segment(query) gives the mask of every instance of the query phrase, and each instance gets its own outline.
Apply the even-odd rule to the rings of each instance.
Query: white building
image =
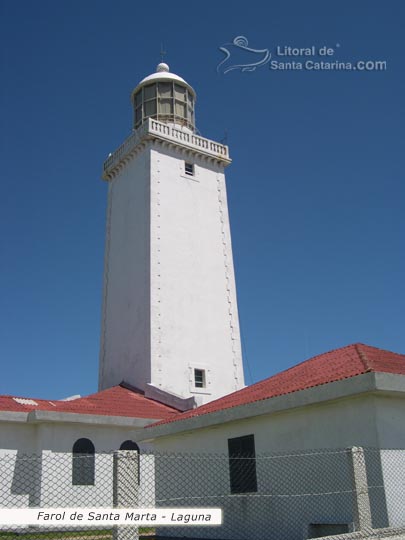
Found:
[[[370,510],[369,527],[405,526],[404,498],[405,490],[405,356],[361,344],[355,344],[314,357],[274,376],[212,402],[145,427],[142,440],[153,444],[156,451],[166,453],[183,452],[188,455],[205,453],[229,456],[229,468],[195,464],[197,460],[185,462],[182,467],[190,467],[189,474],[177,475],[177,494],[182,493],[179,505],[198,497],[204,485],[208,503],[215,501],[224,508],[227,521],[226,534],[220,529],[213,537],[224,539],[261,539],[265,530],[270,538],[304,538],[312,530],[325,531],[322,535],[351,530],[354,522],[352,500],[346,495],[354,489],[345,448],[364,447],[366,466],[364,491],[368,493]],[[167,471],[156,463],[156,498],[170,497],[166,482]],[[192,484],[187,480],[191,474],[196,481]],[[174,531],[166,530],[166,536],[175,535]]]

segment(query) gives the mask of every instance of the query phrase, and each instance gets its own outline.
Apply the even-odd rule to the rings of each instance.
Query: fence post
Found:
[[[139,477],[139,453],[135,450],[120,450],[114,452],[113,459],[113,506],[120,508],[131,508],[138,507]],[[138,526],[116,526],[113,530],[113,540],[135,540],[139,539]]]
[[[354,496],[354,522],[355,530],[362,531],[370,531],[372,528],[372,520],[367,478],[367,474],[363,447],[352,447],[347,449],[351,465]]]

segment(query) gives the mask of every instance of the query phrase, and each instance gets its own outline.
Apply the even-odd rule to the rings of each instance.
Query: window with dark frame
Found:
[[[185,174],[190,176],[194,176],[194,165],[191,163],[185,162]]]
[[[230,472],[230,485],[231,493],[250,493],[257,492],[257,487],[256,464],[254,438],[254,434],[240,437],[228,439],[229,470]]]
[[[194,384],[196,388],[204,388],[205,386],[205,374],[204,370],[200,369],[194,369]]]
[[[72,485],[95,485],[95,447],[91,440],[84,438],[80,438],[74,444],[72,450]]]

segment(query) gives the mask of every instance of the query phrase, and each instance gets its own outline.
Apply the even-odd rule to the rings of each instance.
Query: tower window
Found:
[[[95,448],[91,440],[85,438],[81,438],[74,443],[72,451],[72,485],[94,485],[95,481]]]
[[[190,176],[194,176],[194,164],[185,162],[185,174]]]
[[[196,388],[204,388],[205,386],[205,371],[201,369],[194,369],[194,383]]]
[[[254,434],[240,437],[228,439],[229,466],[230,476],[230,485],[231,493],[242,493],[257,492],[256,462],[255,453]]]

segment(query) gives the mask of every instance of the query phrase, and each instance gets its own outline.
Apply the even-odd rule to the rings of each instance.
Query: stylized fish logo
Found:
[[[248,71],[253,71],[257,68],[269,62],[271,54],[268,49],[263,49],[259,50],[250,48],[248,46],[248,39],[244,36],[238,36],[233,39],[232,43],[227,43],[218,48],[227,56],[218,64],[217,69],[218,72],[222,71],[225,74],[232,70],[238,69],[243,72]],[[237,63],[230,65],[228,61],[231,57],[231,55],[236,57]],[[256,60],[258,56],[262,58],[258,61],[254,62],[250,60]]]

